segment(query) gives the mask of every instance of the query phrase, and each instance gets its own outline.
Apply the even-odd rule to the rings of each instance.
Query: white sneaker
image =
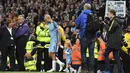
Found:
[[[99,69],[97,72],[98,73],[102,73]]]
[[[75,72],[75,69],[71,67],[70,70],[70,72]]]
[[[65,73],[68,69],[67,68],[63,70]]]
[[[52,69],[50,70],[46,71],[48,72],[56,72],[56,70]]]
[[[62,71],[65,64],[64,63],[60,65],[59,73],[60,72]]]
[[[70,70],[70,73],[77,73],[77,70]]]
[[[66,73],[70,73],[71,72],[67,69]]]

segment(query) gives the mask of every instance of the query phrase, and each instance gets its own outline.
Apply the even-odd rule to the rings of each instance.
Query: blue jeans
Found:
[[[94,71],[95,60],[94,57],[94,50],[95,42],[95,38],[91,38],[91,39],[86,37],[82,37],[84,38],[81,38],[80,43],[81,41],[81,51],[82,65],[82,70],[86,70],[87,68],[87,64],[86,51],[88,47],[89,53],[89,61],[88,70],[90,71]]]
[[[123,73],[123,69],[119,55],[119,50],[110,48],[108,47],[105,52],[104,57],[105,55],[105,61],[106,69],[104,70],[109,71],[110,71],[110,65],[108,56],[111,51],[113,52],[114,58],[117,64],[118,68],[118,73]]]

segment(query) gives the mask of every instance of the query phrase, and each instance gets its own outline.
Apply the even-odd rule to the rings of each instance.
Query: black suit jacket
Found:
[[[15,45],[15,42],[14,42],[14,33],[15,33],[15,30],[12,28],[12,36],[8,30],[6,26],[0,27],[0,47],[5,47],[5,46],[14,46]],[[11,37],[13,37],[11,38]],[[13,38],[13,39],[12,38]]]

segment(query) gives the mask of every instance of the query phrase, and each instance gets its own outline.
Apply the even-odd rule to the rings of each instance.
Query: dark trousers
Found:
[[[18,63],[19,68],[17,69],[20,71],[25,71],[24,60],[24,56],[26,52],[25,48],[26,46],[27,40],[28,42],[28,37],[26,36],[24,36],[18,39],[16,39],[16,56]]]
[[[2,55],[1,56],[1,70],[4,71],[7,69],[7,56],[9,56],[10,63],[11,69],[11,71],[14,71],[15,69],[15,59],[14,52],[15,50],[13,46],[9,46],[7,47],[2,47],[1,50]]]
[[[90,39],[90,38],[83,37],[80,41],[81,43],[81,51],[82,65],[82,70],[86,70],[87,68],[87,64],[86,51],[88,47],[89,53],[89,61],[88,70],[90,71],[94,71],[95,60],[94,57],[94,50],[95,42],[95,38]]]
[[[50,69],[50,65],[49,62],[50,64],[49,60],[50,62],[49,58],[48,49],[46,48],[42,49],[44,48],[37,48],[37,61],[36,65],[37,71],[40,71],[41,69],[41,62],[43,59],[44,58],[44,67],[45,71],[49,70]],[[44,53],[44,56],[43,55]]]
[[[122,59],[123,66],[124,72],[125,73],[130,73],[130,66],[129,68],[130,64],[130,55],[126,54],[126,53],[122,51],[120,52]],[[130,49],[130,48],[129,47],[129,49]]]
[[[110,65],[108,56],[111,51],[113,52],[114,58],[117,64],[118,69],[118,73],[123,73],[123,70],[120,58],[119,54],[119,50],[110,48],[108,47],[105,51],[104,57],[105,55],[105,61],[106,69],[104,70],[109,71],[110,71]],[[115,45],[116,45],[116,44],[115,43]]]

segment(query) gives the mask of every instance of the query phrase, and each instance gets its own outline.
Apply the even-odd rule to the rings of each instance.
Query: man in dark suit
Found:
[[[14,50],[15,50],[14,47],[15,46],[14,39],[14,31],[12,27],[12,21],[11,23],[12,20],[11,19],[7,19],[6,22],[7,26],[4,26],[0,27],[0,46],[2,55],[1,56],[1,70],[4,71],[6,70],[7,64],[7,56],[9,56],[11,69],[13,72],[15,69],[15,65]]]
[[[19,68],[18,70],[21,71],[25,71],[24,60],[24,56],[26,52],[25,47],[28,40],[29,34],[29,28],[27,24],[26,24],[24,20],[26,20],[23,18],[25,17],[21,15],[19,16],[18,17],[18,24],[19,24],[17,29],[16,30],[15,38],[16,48],[16,57],[18,62]]]

